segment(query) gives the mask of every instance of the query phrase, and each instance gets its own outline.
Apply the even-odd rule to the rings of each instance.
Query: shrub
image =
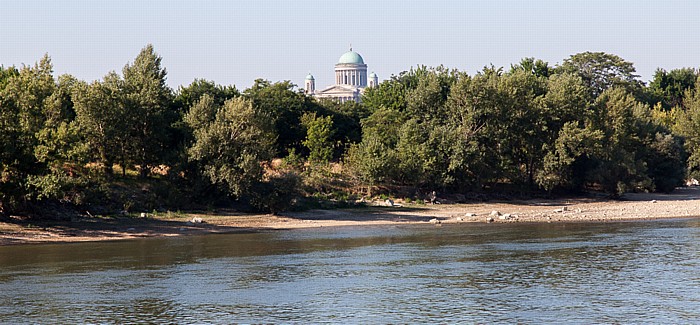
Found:
[[[270,176],[268,180],[255,185],[251,194],[251,204],[258,209],[264,211],[268,211],[273,214],[290,209],[295,203],[300,194],[301,179],[298,174],[292,172],[289,172],[278,175]]]

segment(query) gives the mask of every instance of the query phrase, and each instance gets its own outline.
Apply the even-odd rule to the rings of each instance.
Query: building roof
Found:
[[[363,58],[357,53],[351,50],[342,55],[339,60],[337,64],[364,64]]]
[[[315,80],[313,76],[309,73],[306,77],[305,80]]]

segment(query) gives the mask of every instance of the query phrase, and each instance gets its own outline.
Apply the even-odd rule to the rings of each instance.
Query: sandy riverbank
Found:
[[[485,222],[490,216],[495,224],[521,222],[602,222],[643,219],[700,217],[700,187],[679,188],[671,194],[627,194],[619,201],[588,198],[549,200],[535,200],[439,205],[419,205],[403,207],[374,207],[339,210],[316,210],[298,213],[286,213],[280,216],[220,212],[215,215],[205,214],[171,215],[142,218],[88,218],[56,223],[29,221],[0,222],[0,245],[40,243],[97,241],[152,237],[176,236],[215,233],[229,233],[253,231],[264,229],[289,229],[319,227],[400,224],[450,223]],[[194,218],[200,218],[205,222],[195,224],[188,222]],[[497,210],[502,216],[490,215]]]

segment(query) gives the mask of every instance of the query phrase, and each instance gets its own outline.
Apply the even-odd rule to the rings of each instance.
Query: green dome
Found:
[[[338,64],[364,64],[363,58],[357,53],[351,50],[343,54],[340,58],[338,62]]]
[[[368,76],[371,78],[375,78],[378,76],[373,72]]]
[[[310,74],[308,74],[305,79],[308,80],[314,80],[314,77]]]

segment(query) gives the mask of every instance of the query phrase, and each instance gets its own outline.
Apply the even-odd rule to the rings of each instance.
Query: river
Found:
[[[700,219],[677,220],[605,223],[509,224],[462,224],[454,225],[345,227],[148,239],[108,242],[0,247],[0,324],[42,323],[464,323],[700,323]]]

